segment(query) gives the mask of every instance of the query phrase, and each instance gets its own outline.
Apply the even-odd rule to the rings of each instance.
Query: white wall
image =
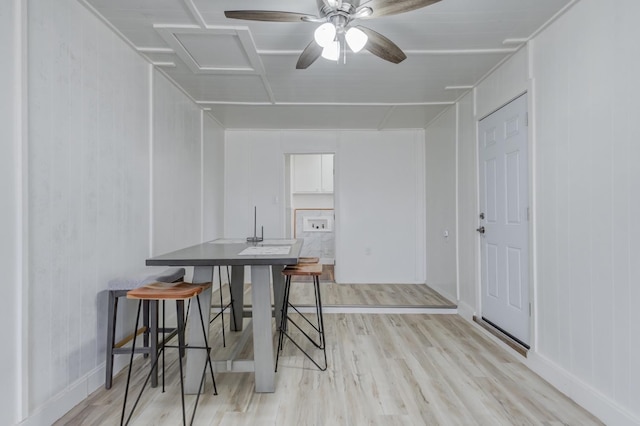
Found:
[[[628,0],[604,3],[593,0],[581,0],[476,88],[474,97],[471,93],[458,104],[459,135],[460,271],[461,312],[468,318],[477,310],[477,242],[472,242],[471,229],[477,226],[477,217],[462,214],[464,202],[477,214],[477,181],[471,179],[475,172],[475,126],[478,120],[526,90],[530,91],[533,161],[533,270],[535,343],[524,363],[609,425],[640,425],[640,409],[637,404],[640,397],[640,325],[636,312],[640,301],[639,226],[636,219],[640,214],[640,170],[635,163],[640,154],[634,125],[640,110],[637,100],[640,90],[634,83],[640,72],[640,58],[636,53],[640,30],[637,24],[640,2]],[[463,164],[474,168],[471,174]]]
[[[214,120],[207,114],[203,113],[203,162],[203,206],[202,210],[203,220],[202,241],[208,241],[225,236],[223,224],[224,214],[223,198],[224,190],[224,129]]]
[[[254,207],[257,208],[257,232],[260,236],[263,227],[265,238],[279,238],[285,236],[285,225],[281,207],[284,200],[284,155],[281,148],[280,135],[278,131],[251,132],[227,131],[225,145],[225,164],[231,165],[225,168],[225,188],[224,219],[225,236],[231,238],[244,238],[254,234]]]
[[[595,394],[588,396],[599,403],[592,408],[609,424],[624,424],[632,418],[640,425],[640,324],[637,313],[640,302],[640,226],[637,219],[640,215],[640,169],[636,163],[640,155],[636,125],[640,112],[640,88],[634,83],[640,73],[640,57],[638,53],[640,3],[633,0],[621,0],[605,3],[593,0],[584,0],[535,39],[532,50],[532,70],[535,81],[536,164],[537,282],[538,353],[548,365],[585,384]],[[621,412],[620,417],[608,417],[612,408]],[[577,397],[584,397],[577,388],[569,391]]]
[[[478,191],[477,178],[478,173],[476,147],[476,131],[477,127],[474,118],[474,92],[472,91],[461,99],[457,104],[458,124],[458,153],[457,157],[458,205],[458,271],[459,293],[458,310],[471,312],[475,309],[479,283],[477,279],[477,275],[479,260],[479,246],[477,228],[479,224],[477,195]]]
[[[28,281],[21,284],[28,291],[27,312],[23,315],[29,320],[27,341],[29,355],[25,369],[27,397],[23,425],[50,424],[104,383],[106,315],[106,287],[109,279],[144,267],[144,261],[152,251],[158,252],[201,241],[206,223],[208,234],[222,230],[221,205],[221,184],[224,135],[209,119],[204,121],[202,111],[148,64],[139,55],[75,0],[32,0],[28,2],[29,62],[29,143],[28,166],[16,172],[28,174],[28,187],[23,188],[28,195],[29,211]],[[206,198],[206,206],[218,212],[204,220],[201,212]],[[3,145],[2,160],[11,150]],[[126,361],[118,357],[117,367]],[[13,392],[18,393],[21,386],[15,386]]]
[[[265,225],[265,237],[285,237],[284,156],[288,153],[335,152],[336,260],[336,278],[339,282],[400,283],[424,282],[424,135],[422,131],[409,130],[388,132],[366,131],[226,131],[226,163],[235,165],[225,170],[225,237],[244,237],[252,233],[254,204],[258,206],[258,226]]]
[[[432,123],[425,132],[426,209],[426,281],[428,285],[454,302],[458,299],[456,277],[456,244],[457,238],[456,221],[456,109],[454,106],[446,111]]]
[[[487,77],[475,88],[476,96],[475,115],[480,119],[485,117],[527,90],[528,86],[528,53],[527,49],[520,49],[506,61],[497,69]]]
[[[42,408],[55,396],[67,392],[84,392],[104,379],[98,372],[104,360],[104,322],[106,303],[103,291],[109,278],[122,271],[139,269],[148,251],[149,230],[148,91],[148,64],[74,0],[53,1],[29,1],[29,248],[29,372],[29,412]],[[63,404],[55,404],[64,414]]]
[[[17,0],[0,2],[0,56],[4,61],[0,69],[0,138],[0,197],[3,207],[0,212],[0,268],[3,272],[3,278],[0,286],[3,296],[4,303],[0,313],[0,323],[5,325],[3,336],[6,341],[3,347],[12,349],[0,351],[0,424],[8,425],[16,423],[20,416],[21,404],[20,370],[21,350],[21,318],[22,290],[19,285],[22,274],[21,244],[22,230],[21,186],[22,138],[21,132],[22,118],[21,114],[22,102],[22,55],[21,51],[23,40],[21,32],[22,26],[21,2]]]
[[[201,162],[202,154],[202,118],[200,109],[160,73],[155,71],[153,77],[153,130],[154,140],[152,157],[153,169],[153,231],[152,256],[196,244],[201,241],[202,209],[202,167]]]
[[[424,158],[424,131],[405,130],[382,132],[362,131],[340,132],[338,151],[335,158],[336,164],[335,198],[336,206],[336,281],[352,283],[425,283],[424,265],[425,253],[424,189],[425,185]]]

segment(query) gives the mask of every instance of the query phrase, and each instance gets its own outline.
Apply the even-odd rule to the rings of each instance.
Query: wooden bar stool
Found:
[[[153,282],[179,282],[184,279],[185,269],[176,267],[169,268],[147,268],[140,273],[111,279],[108,284],[107,333],[105,375],[105,388],[110,389],[112,385],[114,358],[115,355],[130,354],[130,349],[124,346],[133,339],[135,334],[143,334],[144,344],[135,349],[137,353],[143,353],[145,357],[151,356],[153,362],[157,356],[158,348],[164,343],[158,341],[158,315],[157,303],[147,301],[143,302],[143,327],[137,328],[130,334],[116,342],[116,328],[119,299],[126,296],[127,292]],[[152,387],[157,386],[157,374],[153,374],[152,379]],[[171,339],[176,333],[176,329],[166,330],[173,332],[166,337]]]
[[[210,354],[211,349],[208,343],[206,328],[199,295],[206,289],[210,287],[211,283],[194,284],[182,282],[176,283],[168,283],[156,282],[127,292],[127,299],[135,299],[139,300],[136,321],[136,330],[138,326],[141,306],[146,301],[162,302],[164,312],[164,302],[169,301],[175,301],[177,312],[177,333],[179,337],[179,346],[163,344],[160,350],[163,360],[162,391],[164,392],[165,383],[164,378],[164,358],[165,348],[179,348],[178,361],[180,372],[180,379],[182,410],[183,424],[187,425],[184,392],[183,366],[182,353],[186,350],[198,349],[207,351],[207,357],[202,372],[202,376],[190,422],[192,425],[194,419],[200,395],[205,381],[207,365],[209,366],[215,395],[217,395],[217,391]],[[184,342],[186,324],[184,312],[184,301],[193,299],[195,296],[200,316],[200,325],[204,338],[205,346],[187,346]],[[155,360],[125,421],[126,409],[135,350],[136,339],[137,335],[134,335],[121,417],[121,425],[128,424],[147,384],[157,366],[159,355]],[[165,324],[163,316],[163,329]]]
[[[327,362],[325,338],[320,286],[319,278],[322,272],[323,265],[318,263],[299,263],[299,264],[286,267],[282,272],[285,277],[285,283],[283,307],[281,313],[281,317],[275,371],[277,371],[279,356],[283,346],[285,336],[292,341],[295,346],[302,351],[307,358],[322,371],[327,370]],[[291,284],[291,279],[295,276],[312,276],[314,288],[316,313],[315,324],[299,311],[289,300]],[[317,348],[322,350],[324,355],[324,366],[322,366],[294,340],[288,329],[289,322],[293,325]],[[303,320],[314,330],[312,333],[317,333],[318,337],[314,338],[289,316],[289,307],[300,315]]]

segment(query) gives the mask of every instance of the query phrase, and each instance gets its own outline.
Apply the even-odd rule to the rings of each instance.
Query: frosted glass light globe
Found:
[[[317,44],[324,48],[334,41],[336,34],[336,27],[332,23],[328,22],[321,25],[315,30],[314,34],[314,38]]]
[[[323,58],[334,61],[337,61],[339,57],[340,49],[340,45],[338,41],[334,41],[331,43],[323,48],[322,55]]]
[[[351,50],[355,53],[359,52],[365,46],[368,41],[368,36],[361,30],[357,28],[353,27],[347,31],[345,36],[347,44],[348,44]]]

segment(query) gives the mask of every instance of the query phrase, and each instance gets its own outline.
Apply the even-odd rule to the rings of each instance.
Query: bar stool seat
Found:
[[[154,268],[150,267],[139,273],[115,278],[108,282],[107,336],[106,349],[105,382],[105,388],[109,390],[112,386],[114,355],[129,354],[130,350],[124,346],[132,340],[135,334],[144,334],[144,344],[136,349],[136,353],[143,353],[145,357],[151,356],[153,361],[158,352],[158,346],[163,343],[157,340],[158,332],[157,322],[158,316],[157,305],[148,301],[143,303],[143,325],[141,329],[136,328],[133,332],[117,342],[115,341],[118,307],[118,299],[126,296],[127,292],[153,282],[176,282],[184,280],[185,269],[180,267],[164,268]],[[155,374],[152,378],[152,386],[157,386],[157,377]],[[168,338],[172,338],[176,330],[172,329],[173,334],[169,334]]]
[[[177,313],[177,334],[183,338],[179,340],[179,346],[165,344],[160,347],[160,351],[163,360],[162,391],[165,391],[164,356],[166,348],[179,348],[178,362],[180,370],[180,382],[183,425],[187,424],[184,392],[183,363],[182,352],[197,349],[208,351],[202,372],[202,376],[195,403],[189,424],[193,424],[200,396],[206,377],[206,370],[208,365],[210,371],[215,395],[217,395],[217,389],[210,355],[211,349],[208,342],[205,322],[199,296],[204,290],[210,287],[211,283],[194,284],[183,282],[174,283],[156,282],[131,290],[127,292],[127,299],[138,299],[138,315],[136,319],[136,330],[138,326],[140,311],[143,302],[148,301],[162,302],[164,312],[164,302],[169,301],[175,301]],[[184,302],[196,298],[200,319],[200,325],[203,335],[205,346],[187,346],[184,341],[186,325],[184,310]],[[128,424],[147,385],[158,362],[159,356],[155,359],[152,366],[125,421],[127,401],[130,387],[136,340],[136,336],[134,336],[131,350],[129,367],[121,417],[121,425]],[[162,329],[165,326],[163,317]],[[191,326],[197,327],[197,323]]]
[[[322,371],[327,370],[327,362],[325,336],[319,276],[322,274],[323,265],[318,263],[298,263],[298,264],[285,267],[282,272],[285,277],[285,283],[283,307],[281,313],[281,317],[275,371],[277,370],[280,352],[282,351],[285,337],[287,337],[316,367]],[[316,310],[314,323],[298,310],[289,300],[291,285],[291,279],[295,276],[312,276],[315,296],[315,306]],[[288,328],[289,324],[294,325],[301,334],[318,349],[323,350],[324,360],[324,365],[322,366],[315,360],[313,356],[303,349],[299,343],[294,340],[293,336]],[[295,322],[289,314],[289,308],[298,313],[305,322],[302,326]],[[303,328],[311,327],[313,331],[307,332]],[[317,337],[312,337],[310,333],[317,334]]]

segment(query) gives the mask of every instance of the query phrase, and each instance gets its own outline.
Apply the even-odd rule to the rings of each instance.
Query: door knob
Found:
[[[485,227],[483,226],[480,227],[475,230],[481,234],[484,234],[485,232]]]

